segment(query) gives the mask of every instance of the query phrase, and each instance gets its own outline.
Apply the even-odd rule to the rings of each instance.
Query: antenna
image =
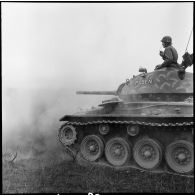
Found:
[[[193,31],[193,26],[189,37],[189,38],[186,48],[185,53],[186,53],[190,39]]]

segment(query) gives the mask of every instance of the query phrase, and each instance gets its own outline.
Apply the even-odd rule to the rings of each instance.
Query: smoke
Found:
[[[26,89],[6,88],[3,92],[3,123],[2,127],[3,131],[3,149],[6,150],[10,148],[13,150],[17,150],[18,154],[17,159],[26,158],[35,158],[41,156],[47,157],[49,155],[51,156],[55,154],[55,159],[62,149],[62,148],[58,141],[58,130],[61,124],[58,119],[63,115],[69,113],[72,109],[70,104],[64,104],[65,94],[66,93],[62,93],[60,89]]]

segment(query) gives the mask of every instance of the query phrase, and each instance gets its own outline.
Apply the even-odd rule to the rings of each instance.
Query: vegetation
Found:
[[[194,192],[194,178],[188,178],[180,176],[175,176],[167,174],[152,174],[132,169],[128,171],[118,171],[108,167],[84,167],[70,161],[53,162],[49,164],[49,160],[46,164],[40,159],[30,159],[26,160],[21,160],[14,163],[3,162],[3,193],[58,193],[81,192],[100,192],[98,193],[107,192],[175,192],[186,192],[190,193]]]

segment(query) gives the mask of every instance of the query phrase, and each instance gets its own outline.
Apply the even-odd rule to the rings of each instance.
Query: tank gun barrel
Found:
[[[98,95],[117,95],[116,91],[77,91],[76,94],[83,94]]]

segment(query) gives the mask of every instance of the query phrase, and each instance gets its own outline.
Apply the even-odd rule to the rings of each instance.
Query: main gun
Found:
[[[116,92],[117,91],[77,91],[76,94],[82,94],[97,95],[117,95]]]

